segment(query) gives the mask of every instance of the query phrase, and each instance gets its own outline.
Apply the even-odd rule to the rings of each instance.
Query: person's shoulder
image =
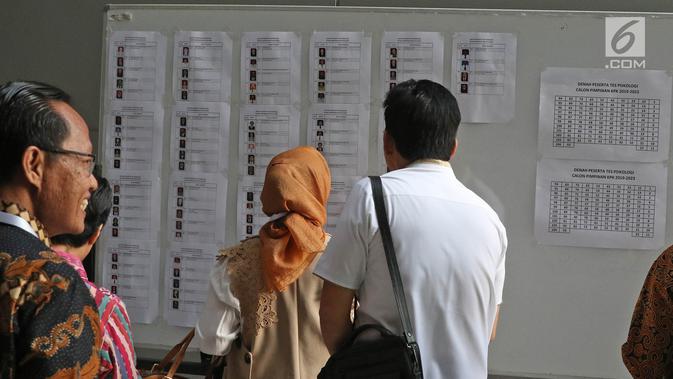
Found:
[[[0,251],[6,252],[12,256],[17,258],[22,256],[26,259],[37,259],[42,251],[46,251],[50,250],[48,246],[34,235],[16,226],[0,223]]]
[[[19,282],[24,282],[32,280],[31,278],[38,278],[35,280],[45,281],[57,288],[63,291],[67,291],[71,286],[71,282],[77,285],[84,284],[81,280],[80,276],[72,266],[58,254],[44,245],[38,246],[38,250],[33,249],[25,250],[16,250],[12,252],[4,252],[0,253],[0,261],[4,261],[5,280],[10,280],[8,275],[19,276],[25,279]],[[37,276],[33,274],[42,274]]]
[[[242,240],[238,243],[234,245],[222,248],[218,252],[217,256],[218,260],[225,259],[237,254],[256,250],[260,247],[261,243],[259,236],[252,236]]]
[[[17,296],[10,299],[12,312],[21,312],[25,317],[21,318],[19,327],[16,331],[19,340],[35,349],[42,347],[35,336],[47,336],[54,339],[62,329],[80,330],[78,334],[70,337],[66,344],[56,349],[48,359],[40,354],[35,354],[30,367],[26,366],[26,370],[36,370],[49,376],[64,368],[76,370],[75,366],[87,362],[81,369],[89,371],[98,366],[98,352],[94,347],[100,343],[100,321],[94,300],[85,283],[71,266],[51,250],[42,250],[26,255],[17,254],[13,256],[5,252],[0,253],[2,272],[0,271],[1,285]]]
[[[352,188],[352,192],[357,193],[362,193],[364,194],[371,193],[371,181],[369,177],[363,177],[355,182]]]
[[[673,245],[662,252],[653,263],[649,272],[648,276],[656,277],[658,281],[659,280],[666,280],[670,286],[673,286]]]

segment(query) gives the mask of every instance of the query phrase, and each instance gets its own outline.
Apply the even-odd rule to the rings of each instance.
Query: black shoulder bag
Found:
[[[397,308],[400,316],[403,332],[402,336],[396,335],[380,325],[374,324],[362,325],[354,330],[346,344],[336,353],[332,355],[318,375],[318,379],[357,379],[362,378],[393,379],[423,379],[420,351],[416,342],[406,303],[403,287],[393,245],[384,202],[381,178],[377,176],[370,176],[377,218],[385,252]],[[376,330],[382,337],[378,339],[355,342],[357,337],[366,330]]]

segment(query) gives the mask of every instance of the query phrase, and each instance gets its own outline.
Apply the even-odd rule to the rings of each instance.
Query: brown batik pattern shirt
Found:
[[[671,246],[656,259],[647,275],[635,307],[626,343],[622,344],[622,356],[624,364],[634,378],[673,378],[673,246]]]
[[[16,226],[0,223],[0,379],[27,378],[95,378],[99,368],[99,350],[102,340],[98,313],[93,299],[84,283],[69,265],[48,248],[49,242],[47,234],[42,225],[18,205],[1,202],[0,211],[20,217],[27,221],[38,237]]]

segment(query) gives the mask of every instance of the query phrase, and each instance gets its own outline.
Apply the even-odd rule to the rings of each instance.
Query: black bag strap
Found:
[[[385,206],[383,198],[383,190],[380,176],[369,176],[371,183],[377,219],[378,219],[379,229],[382,239],[389,271],[391,278],[394,295],[401,321],[405,340],[408,345],[417,345],[408,310],[403,285],[397,263],[395,251],[392,239]]]

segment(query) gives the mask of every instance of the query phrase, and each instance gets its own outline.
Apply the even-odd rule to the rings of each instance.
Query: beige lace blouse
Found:
[[[201,351],[215,355],[227,355],[227,365],[224,378],[315,378],[329,356],[321,338],[318,312],[323,280],[312,274],[312,266],[285,291],[278,293],[265,291],[260,268],[260,241],[257,237],[248,239],[233,247],[221,250],[216,264],[211,273],[209,294],[204,310],[196,328],[197,334],[202,338]]]

